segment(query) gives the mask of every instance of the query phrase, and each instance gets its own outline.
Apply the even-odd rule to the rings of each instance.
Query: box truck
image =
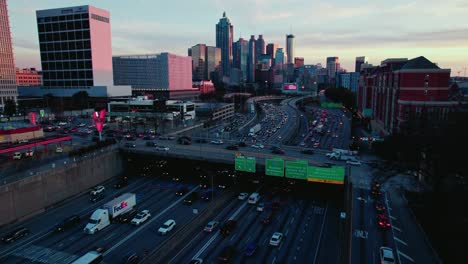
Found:
[[[134,193],[126,193],[122,195],[105,204],[100,208],[94,211],[90,218],[88,223],[84,229],[84,232],[88,234],[93,234],[101,230],[109,225],[116,217],[125,213],[133,209],[136,205],[136,197]]]

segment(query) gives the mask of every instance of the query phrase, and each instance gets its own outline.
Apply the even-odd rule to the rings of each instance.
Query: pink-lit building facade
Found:
[[[17,84],[20,86],[38,86],[42,85],[42,73],[34,68],[26,68],[22,69],[16,68],[16,76]]]
[[[12,100],[16,101],[17,95],[17,89],[16,82],[14,61],[10,29],[7,5],[7,0],[0,0],[0,110],[2,110],[7,100]]]
[[[194,81],[192,87],[199,90],[200,94],[204,94],[211,93],[215,91],[215,89],[214,85],[212,81]]]
[[[149,96],[156,99],[189,99],[198,95],[198,90],[192,87],[192,58],[189,56],[182,56],[169,53],[163,53],[159,54],[132,55],[116,56],[112,57],[114,82],[117,85],[131,85],[133,96]]]
[[[449,112],[453,111],[459,104],[458,102],[449,100],[449,89],[450,69],[441,69],[436,64],[421,56],[410,60],[403,58],[383,60],[380,66],[364,68],[361,72],[357,94],[357,104],[358,112],[361,117],[372,120],[371,123],[372,129],[380,135],[383,136],[395,133],[404,132],[404,128],[408,120],[415,120],[424,118],[435,122],[447,120]]]

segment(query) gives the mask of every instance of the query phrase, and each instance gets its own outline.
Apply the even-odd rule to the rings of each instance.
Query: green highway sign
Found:
[[[306,180],[307,178],[307,174],[308,162],[305,160],[297,160],[295,161],[286,161],[286,177],[289,178],[298,179],[302,179]]]
[[[344,179],[345,173],[344,167],[340,166],[339,166],[328,168],[317,167],[309,166],[307,170],[307,181],[316,182],[326,183],[337,184],[342,184],[344,183]]]
[[[256,161],[254,157],[248,157],[240,156],[235,158],[235,170],[240,171],[248,172],[252,172],[255,173],[256,171]]]
[[[284,160],[281,158],[274,158],[272,159],[266,159],[265,166],[266,164],[265,174],[271,176],[284,177]]]

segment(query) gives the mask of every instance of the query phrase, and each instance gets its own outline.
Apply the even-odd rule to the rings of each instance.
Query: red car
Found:
[[[390,223],[388,216],[384,214],[378,214],[377,219],[378,226],[383,229],[386,229],[390,227],[391,226]]]
[[[385,211],[386,209],[386,207],[381,203],[376,203],[375,206],[376,211],[381,212],[381,213]]]

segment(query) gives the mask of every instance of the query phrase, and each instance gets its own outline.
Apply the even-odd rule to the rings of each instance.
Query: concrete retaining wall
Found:
[[[0,186],[0,219],[0,227],[6,224],[26,219],[49,208],[70,197],[80,193],[100,183],[118,175],[124,172],[124,164],[118,150],[113,150],[94,157],[76,162],[34,175],[15,182]]]

